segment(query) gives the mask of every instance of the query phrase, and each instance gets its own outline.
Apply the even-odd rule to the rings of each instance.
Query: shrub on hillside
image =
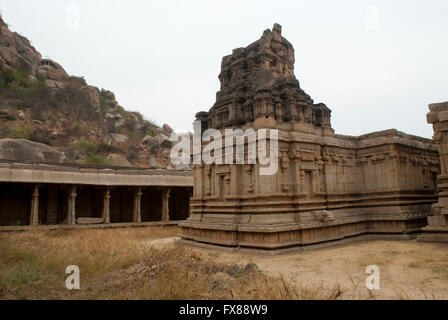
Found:
[[[82,160],[85,164],[102,165],[110,165],[110,161],[99,153],[99,147],[91,142],[83,140],[78,141],[70,147],[67,153],[68,158],[75,160]],[[101,147],[104,148],[103,144]]]

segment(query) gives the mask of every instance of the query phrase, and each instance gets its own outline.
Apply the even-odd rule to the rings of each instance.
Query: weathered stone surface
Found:
[[[178,164],[180,165],[176,165],[175,169],[178,170],[189,170],[191,169],[190,165],[186,164]]]
[[[65,157],[62,153],[47,145],[26,140],[22,139],[2,139],[0,142],[0,159],[11,160],[23,162],[49,162],[60,163],[64,161]]]
[[[101,95],[106,99],[109,101],[111,101],[116,102],[116,101],[114,93],[108,90],[102,89],[101,91]]]
[[[47,79],[46,81],[45,79],[45,85],[51,89],[61,89],[65,88],[65,84],[63,82],[54,80]]]
[[[291,44],[281,36],[281,26],[275,25],[272,31],[266,29],[261,39],[245,48],[235,49],[232,55],[223,58],[220,76],[221,89],[217,94],[216,102],[208,112],[198,112],[195,118],[202,122],[202,129],[213,128],[222,130],[230,128],[278,129],[278,170],[272,175],[259,175],[260,163],[239,165],[232,164],[194,165],[195,186],[190,218],[180,224],[183,228],[182,240],[204,245],[218,245],[244,250],[263,250],[270,253],[306,246],[314,246],[329,242],[334,243],[368,234],[387,234],[391,237],[402,238],[422,229],[436,199],[436,178],[440,169],[437,149],[432,140],[406,134],[393,129],[355,137],[334,134],[330,121],[330,110],[323,104],[316,104],[300,87],[294,75],[294,52]]]
[[[85,86],[81,88],[81,91],[86,95],[89,102],[91,106],[95,108],[99,108],[100,106],[100,93],[98,89],[98,88],[90,86]]]
[[[151,157],[149,160],[149,167],[152,168],[160,168],[162,167],[154,157]]]
[[[223,58],[219,78],[221,85],[221,89],[217,94],[216,102],[208,112],[201,112],[196,115],[198,120],[202,121],[204,131],[207,127],[214,128],[235,127],[245,125],[256,127],[288,128],[292,126],[297,130],[304,131],[311,131],[333,132],[330,123],[331,111],[322,103],[315,104],[308,94],[303,91],[294,75],[294,50],[291,44],[281,36],[281,26],[276,24],[272,30],[265,30],[261,39],[244,48],[235,49],[232,54]]]
[[[5,66],[16,69],[25,70],[31,73],[35,70],[42,58],[40,54],[30,43],[26,38],[15,32],[11,32],[6,24],[0,16],[0,67],[2,64]]]
[[[107,157],[111,165],[115,166],[119,166],[128,167],[132,166],[129,162],[124,156],[117,154],[109,154]]]
[[[21,110],[19,110],[17,114],[18,119],[23,120],[25,119],[25,115],[23,111]]]
[[[104,223],[104,218],[97,218],[85,217],[84,217],[77,218],[77,224],[82,225],[96,224],[100,224]]]
[[[432,206],[432,216],[428,217],[428,224],[429,226],[423,229],[424,233],[418,239],[422,241],[427,241],[448,242],[448,102],[429,104],[430,111],[427,115],[427,121],[433,125],[434,133],[434,141],[437,143],[439,152],[440,159],[441,173],[438,177],[438,202]]]
[[[159,145],[163,148],[171,148],[172,146],[172,142],[171,142],[169,137],[163,134],[159,134],[155,137]]]
[[[5,121],[15,121],[16,119],[15,115],[12,114],[4,110],[0,110],[0,120]]]
[[[45,78],[50,80],[61,81],[68,79],[69,77],[68,75],[61,65],[56,62],[49,59],[44,59],[40,61],[36,69],[36,74],[37,74]]]
[[[154,145],[152,144],[157,143],[157,141],[154,137],[147,135],[142,139],[141,144],[150,145]]]
[[[190,172],[181,171],[157,170],[146,168],[129,169],[111,168],[104,167],[92,168],[89,166],[66,164],[62,165],[58,164],[22,163],[0,163],[0,182],[11,183],[33,183],[38,184],[45,183],[65,185],[64,184],[102,186],[138,186],[143,187],[154,186],[193,187],[193,178]]]
[[[128,141],[128,137],[124,135],[116,133],[111,133],[110,135],[113,143],[119,144],[124,143],[126,143]]]
[[[171,135],[172,131],[173,133],[174,131],[168,124],[164,124],[162,127],[164,131],[167,135]]]

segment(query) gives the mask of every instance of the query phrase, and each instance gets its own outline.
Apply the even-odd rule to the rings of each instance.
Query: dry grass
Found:
[[[382,241],[357,243],[352,245],[274,257],[249,255],[194,249],[170,244],[171,239],[179,234],[180,230],[175,227],[151,227],[145,228],[91,230],[66,230],[13,233],[0,233],[0,299],[417,299],[446,299],[448,283],[448,247],[441,244],[427,244],[412,242],[392,242]],[[370,291],[365,288],[365,267],[373,263],[381,268],[381,291]],[[81,272],[81,290],[68,290],[65,286],[67,265],[78,265]]]
[[[261,272],[255,264],[241,264],[217,263],[214,255],[210,256],[200,251],[183,247],[173,246],[162,249],[145,244],[146,240],[172,237],[178,234],[178,228],[143,228],[137,229],[54,231],[44,231],[0,234],[0,299],[7,299],[336,299],[340,294],[340,289],[336,288],[332,291],[309,288],[292,284],[281,277],[272,277]],[[69,265],[78,265],[81,273],[81,290],[69,290],[65,288],[65,268]]]

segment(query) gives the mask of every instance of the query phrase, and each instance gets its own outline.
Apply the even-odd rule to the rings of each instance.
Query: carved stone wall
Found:
[[[279,169],[275,175],[259,175],[260,164],[198,165],[194,167],[194,193],[191,203],[191,214],[188,220],[180,224],[183,228],[182,241],[197,245],[219,245],[235,249],[258,250],[275,253],[304,246],[329,244],[361,236],[406,238],[411,237],[426,225],[426,219],[436,198],[436,180],[439,170],[439,158],[436,146],[431,140],[405,134],[396,130],[388,130],[355,137],[334,134],[330,121],[331,111],[323,104],[316,104],[300,87],[294,75],[294,51],[292,45],[281,36],[281,27],[275,24],[273,30],[266,30],[261,39],[247,47],[234,50],[232,55],[224,57],[220,74],[221,88],[214,106],[207,112],[199,112],[196,116],[204,128],[215,128],[223,131],[227,128],[275,128],[279,130]]]

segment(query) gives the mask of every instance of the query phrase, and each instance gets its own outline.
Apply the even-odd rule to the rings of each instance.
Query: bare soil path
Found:
[[[197,250],[219,262],[243,264],[254,263],[263,271],[271,275],[284,277],[288,281],[296,284],[300,287],[331,291],[336,290],[342,290],[342,298],[349,299],[364,299],[368,298],[383,299],[448,299],[448,244],[434,243],[426,243],[414,241],[361,241],[346,245],[289,254],[274,256],[259,255],[235,252],[234,253],[208,249],[191,249]],[[380,290],[370,291],[366,289],[365,282],[369,275],[364,272],[369,265],[378,265],[380,272]],[[173,237],[153,242],[156,246],[173,244],[177,237]]]

